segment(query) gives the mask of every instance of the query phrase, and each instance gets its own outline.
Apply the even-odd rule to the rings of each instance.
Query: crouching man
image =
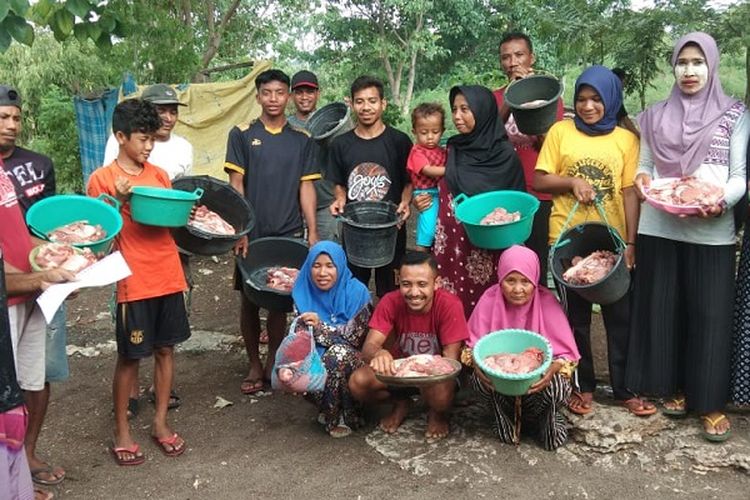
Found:
[[[389,434],[395,432],[407,416],[412,393],[407,390],[397,390],[382,383],[376,378],[375,373],[394,375],[394,360],[417,354],[440,354],[444,357],[458,360],[462,344],[469,336],[462,304],[458,297],[436,286],[437,265],[432,255],[421,252],[411,252],[406,254],[402,260],[399,272],[400,281],[399,289],[388,293],[380,300],[369,323],[369,330],[362,353],[366,365],[355,371],[349,381],[349,387],[354,398],[363,403],[393,403],[393,408],[390,414],[380,420],[380,428]],[[452,405],[455,389],[455,381],[451,380],[419,389],[419,393],[428,409],[426,439],[441,439],[449,434],[448,413]]]

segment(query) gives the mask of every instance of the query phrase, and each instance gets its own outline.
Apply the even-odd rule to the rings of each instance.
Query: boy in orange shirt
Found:
[[[114,162],[95,171],[90,177],[87,192],[92,197],[105,193],[114,196],[121,202],[122,229],[115,239],[116,247],[122,254],[132,271],[132,275],[117,283],[116,335],[118,354],[113,383],[113,394],[115,413],[115,434],[112,452],[118,465],[137,465],[144,462],[145,457],[131,435],[127,417],[129,391],[135,380],[139,359],[153,355],[155,359],[154,378],[156,405],[151,431],[152,439],[167,456],[174,457],[184,453],[186,442],[167,425],[167,409],[173,377],[173,346],[191,337],[182,292],[187,288],[176,247],[168,228],[143,225],[133,221],[129,202],[131,187],[141,185],[166,188],[172,187],[167,172],[147,162],[154,143],[154,134],[162,124],[153,104],[139,99],[130,99],[118,104],[113,113],[113,132],[119,145],[119,153]]]

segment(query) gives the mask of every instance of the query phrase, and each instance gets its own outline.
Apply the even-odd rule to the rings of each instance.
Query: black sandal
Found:
[[[181,399],[173,388],[170,392],[170,399],[167,408],[169,410],[179,408],[181,405]],[[155,394],[153,390],[149,390],[149,394],[148,398],[150,403],[155,404]]]

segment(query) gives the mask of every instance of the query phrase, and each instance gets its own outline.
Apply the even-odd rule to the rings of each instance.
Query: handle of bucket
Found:
[[[613,227],[609,222],[606,215],[601,199],[598,195],[595,201],[595,205],[600,216],[602,220],[606,225],[611,237],[618,248],[622,251],[626,246],[626,244],[619,233]]]
[[[564,246],[570,241],[568,240],[561,242],[561,237],[566,231],[574,215],[578,209],[580,204],[577,200],[569,213],[562,227],[554,244],[553,243],[553,248],[558,248]]]
[[[463,193],[459,193],[457,196],[453,197],[451,204],[451,207],[454,212],[455,208],[469,198]]]
[[[32,226],[28,226],[31,232],[37,237],[45,241],[49,241],[49,237],[44,233],[36,229]]]
[[[115,198],[105,193],[102,193],[96,198],[101,201],[107,202],[112,205],[115,209],[115,210],[119,211],[121,205],[119,201]]]
[[[204,192],[204,191],[202,188],[198,187],[194,190],[193,195],[195,196],[199,199],[203,196]]]

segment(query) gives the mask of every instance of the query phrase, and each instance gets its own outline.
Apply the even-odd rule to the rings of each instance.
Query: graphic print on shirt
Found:
[[[9,208],[17,204],[17,195],[13,184],[6,172],[0,166],[0,206],[7,208]]]
[[[44,173],[34,168],[34,164],[31,162],[26,162],[12,168],[10,172],[15,178],[27,198],[31,198],[39,194],[44,192],[45,186],[45,182],[39,182],[44,180]]]
[[[402,333],[399,338],[399,346],[402,353],[407,357],[412,355],[421,354],[440,354],[438,339],[434,334],[423,332],[411,332],[407,333]]]
[[[611,202],[615,194],[615,187],[614,180],[611,169],[603,162],[599,160],[590,158],[585,158],[578,161],[568,169],[566,176],[582,178],[587,181],[594,189],[602,202]],[[567,196],[574,196],[571,192]]]
[[[370,162],[365,162],[359,164],[352,169],[348,179],[348,199],[355,201],[380,201],[386,196],[389,191],[392,182],[386,169],[382,166],[376,163]]]

